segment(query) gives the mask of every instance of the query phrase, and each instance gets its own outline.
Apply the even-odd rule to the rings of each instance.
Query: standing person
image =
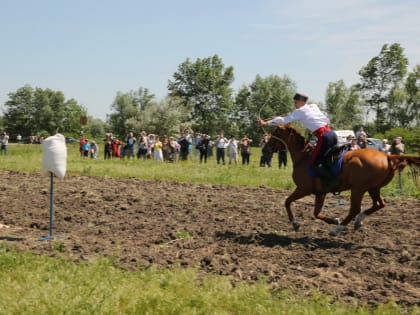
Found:
[[[112,144],[112,157],[115,157],[120,158],[121,156],[121,144],[122,142],[118,139],[114,137],[112,137],[111,146]]]
[[[153,134],[149,134],[148,137],[147,148],[146,155],[146,159],[152,159],[154,158],[153,151],[154,151],[155,135]]]
[[[196,161],[199,157],[200,153],[200,151],[198,147],[203,138],[203,135],[199,133],[194,133],[192,137],[191,138],[192,149],[194,153],[194,158]]]
[[[105,140],[104,149],[104,157],[105,161],[107,159],[111,159],[112,155],[112,143],[111,139],[107,139],[109,140]]]
[[[358,146],[358,141],[356,137],[352,137],[352,139],[350,145],[350,150],[356,150],[360,149],[359,144]]]
[[[142,156],[143,159],[146,159],[147,151],[147,147],[148,139],[147,135],[145,131],[142,131],[139,138],[138,151],[137,153],[137,157],[139,160]]]
[[[171,136],[169,137],[168,150],[168,161],[170,162],[174,162],[176,159],[176,152],[178,143],[175,140],[173,136]]]
[[[367,148],[367,143],[366,136],[364,134],[360,134],[357,138],[357,143],[360,149],[362,149]]]
[[[365,127],[361,126],[358,131],[357,131],[355,135],[357,139],[358,138],[361,136],[365,136],[363,137],[367,138],[367,134],[364,130],[364,128]]]
[[[250,161],[251,150],[250,149],[250,145],[252,141],[253,140],[249,139],[246,135],[244,135],[241,140],[240,144],[240,148],[242,160],[242,164],[245,165],[245,164],[249,165]]]
[[[278,167],[281,168],[283,164],[284,169],[285,168],[287,167],[287,148],[286,147],[279,149],[278,156]]]
[[[169,153],[169,139],[167,135],[164,135],[162,142],[162,147],[163,161],[168,161]]]
[[[188,134],[186,133],[184,133],[180,140],[178,142],[180,146],[180,159],[183,161],[187,161],[188,159],[190,143],[188,140]]]
[[[228,139],[224,137],[224,133],[220,133],[217,138],[216,141],[216,156],[217,164],[220,164],[220,161],[222,161],[222,164],[225,165],[225,149],[227,145],[228,141]]]
[[[391,154],[396,155],[403,155],[405,151],[405,147],[403,143],[402,142],[402,137],[396,137],[393,142],[390,149]]]
[[[83,159],[85,159],[89,157],[90,148],[90,144],[88,140],[86,139],[84,140],[86,140],[83,145],[82,150],[83,148]]]
[[[212,141],[210,135],[207,135],[207,136],[209,140],[207,154],[207,159],[212,157],[213,155],[213,153],[214,141]]]
[[[229,166],[232,162],[232,159],[236,165],[238,162],[238,142],[232,134],[229,141],[227,145],[229,157]]]
[[[388,144],[388,140],[387,139],[383,139],[382,141],[381,148],[380,146],[379,151],[383,152],[388,155],[392,154],[390,152],[391,146],[392,145]]]
[[[295,110],[289,115],[282,117],[280,116],[268,121],[260,120],[259,122],[261,126],[268,125],[287,124],[292,122],[299,121],[317,137],[317,143],[312,153],[312,156],[310,162],[316,174],[321,177],[325,185],[324,189],[327,191],[331,190],[338,182],[336,178],[332,175],[329,167],[324,160],[326,152],[337,144],[337,135],[329,126],[329,119],[319,108],[316,104],[307,104],[308,96],[302,93],[296,93],[293,98],[295,107]],[[309,150],[312,146],[309,142],[306,149]]]
[[[81,135],[79,142],[79,145],[80,157],[83,157],[84,155],[84,146],[87,141],[86,137],[85,135]]]
[[[264,148],[265,144],[269,141],[270,137],[268,134],[265,134],[261,140],[259,144],[259,145],[261,148],[261,154],[262,154],[260,158],[260,167],[265,167],[266,165],[269,167],[271,167],[271,162],[272,156],[267,156],[269,155],[264,154]]]
[[[8,146],[9,136],[6,131],[3,131],[3,132],[0,137],[1,148],[0,150],[2,154],[7,155],[8,151]]]
[[[204,159],[204,164],[205,163],[207,163],[208,149],[210,141],[210,139],[208,135],[202,135],[202,137],[200,143],[198,144],[198,148],[200,152],[200,163],[202,163]]]
[[[163,162],[163,153],[162,149],[163,145],[161,141],[160,142],[160,138],[157,134],[155,137],[155,138],[153,154],[154,154],[154,158],[156,161]]]
[[[94,141],[91,141],[90,146],[90,157],[93,159],[97,159],[99,150],[98,144]]]
[[[124,156],[128,158],[128,159],[133,158],[134,160],[134,150],[135,144],[137,140],[134,136],[134,132],[130,131],[127,136],[125,140],[126,140],[126,144],[124,152]]]

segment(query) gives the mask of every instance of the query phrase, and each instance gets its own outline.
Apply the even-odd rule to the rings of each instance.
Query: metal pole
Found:
[[[51,171],[50,176],[50,219],[49,234],[49,238],[52,239],[53,235],[53,199],[53,174]]]

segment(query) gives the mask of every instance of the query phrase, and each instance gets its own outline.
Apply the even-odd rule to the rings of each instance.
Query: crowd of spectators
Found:
[[[381,144],[378,150],[388,155],[403,155],[405,152],[405,148],[402,137],[398,136],[393,139],[392,144],[389,144],[388,139],[382,139]],[[355,136],[350,135],[346,138],[348,143],[351,150],[363,149],[368,147],[368,137],[366,133],[363,129],[363,126],[357,131]]]
[[[227,138],[222,131],[213,140],[209,135],[202,133],[195,133],[186,128],[179,138],[164,135],[163,137],[142,131],[136,136],[133,131],[129,131],[126,137],[123,139],[116,138],[110,130],[104,137],[103,150],[103,157],[105,160],[114,158],[125,159],[148,159],[160,162],[172,162],[192,160],[198,161],[201,163],[207,163],[208,159],[213,156],[213,152],[216,151],[216,160],[217,164],[238,164],[249,165],[250,161],[252,140],[245,135],[238,141],[233,134]],[[79,143],[80,155],[82,159],[90,158],[95,159],[99,158],[99,145],[95,141],[87,139],[85,135],[81,135]],[[287,166],[287,151],[279,152],[279,166]],[[260,166],[266,166],[271,167],[271,157],[265,157],[261,156],[260,162]],[[265,134],[260,143],[261,149],[264,143],[268,141],[269,135]]]
[[[105,134],[103,154],[104,159],[118,158],[125,159],[152,159],[159,162],[171,162],[193,160],[199,161],[201,163],[206,163],[209,158],[213,156],[213,151],[216,150],[216,160],[217,164],[237,164],[241,162],[244,165],[249,165],[250,161],[252,140],[245,135],[238,141],[233,134],[226,138],[223,132],[219,133],[214,140],[209,135],[202,133],[195,133],[186,128],[179,138],[176,139],[172,136],[160,136],[143,131],[136,136],[133,131],[129,131],[126,137],[122,141],[114,136],[111,131]],[[83,134],[80,139],[80,156],[84,159],[88,157],[98,159],[99,147],[95,141],[89,141]],[[382,146],[378,149],[387,154],[404,154],[405,150],[401,137],[396,137],[390,145],[387,139],[382,139]],[[361,128],[356,134],[356,136],[348,135],[347,142],[351,150],[367,148],[367,133]],[[264,134],[259,143],[261,150],[261,154],[259,164],[262,167],[272,167],[272,157],[263,155],[263,148],[270,138],[270,134]],[[283,149],[278,152],[278,168],[287,167],[287,150]]]

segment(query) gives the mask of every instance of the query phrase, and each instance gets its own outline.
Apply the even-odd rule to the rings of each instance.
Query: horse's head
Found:
[[[272,134],[269,140],[265,145],[263,149],[263,154],[269,155],[284,149],[287,148],[290,150],[302,150],[305,144],[305,140],[297,130],[293,127],[289,125],[278,125]]]

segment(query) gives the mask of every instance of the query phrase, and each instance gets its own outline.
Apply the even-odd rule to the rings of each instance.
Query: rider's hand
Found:
[[[302,151],[304,152],[308,152],[312,151],[314,147],[313,146],[312,144],[308,142],[305,146]]]
[[[259,120],[258,122],[260,126],[264,126],[268,124],[267,122],[263,120]]]

